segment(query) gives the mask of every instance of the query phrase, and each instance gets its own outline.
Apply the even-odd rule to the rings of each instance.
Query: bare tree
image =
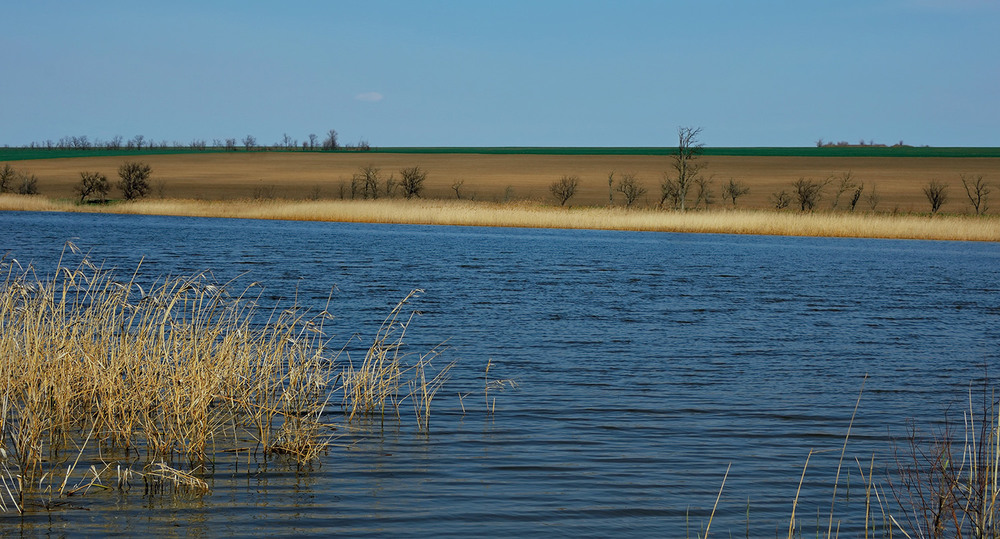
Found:
[[[247,135],[242,139],[242,143],[244,146],[247,152],[249,152],[255,147],[257,143],[256,138],[252,135]]]
[[[134,147],[136,149],[142,149],[144,141],[144,135],[136,135],[129,141],[129,146],[130,148]]]
[[[129,201],[144,197],[149,193],[150,189],[149,178],[151,174],[151,168],[147,163],[130,161],[122,164],[119,168],[118,172],[120,179],[117,185],[122,192],[124,198]]]
[[[801,178],[793,183],[795,197],[800,206],[800,211],[812,211],[821,198],[823,188],[830,181],[820,182],[816,182],[811,179]]]
[[[17,176],[17,171],[6,162],[0,170],[0,193],[11,192],[13,188],[14,181]]]
[[[331,151],[339,149],[338,137],[338,133],[332,129],[328,131],[327,135],[322,144],[322,149]]]
[[[281,144],[286,150],[298,145],[287,133],[283,133],[283,136]]]
[[[961,179],[963,186],[972,205],[977,215],[984,215],[988,209],[987,198],[992,191],[992,186],[984,180],[982,175],[970,175],[962,174]]]
[[[311,150],[315,149],[317,140],[318,138],[316,134],[309,134],[308,138],[309,140],[308,145],[309,143],[309,149]]]
[[[615,172],[611,171],[608,176],[609,202],[608,206],[613,206],[614,202],[613,196],[614,188],[614,176]]]
[[[676,151],[672,156],[672,163],[673,173],[665,174],[663,184],[661,188],[661,207],[665,200],[671,199],[675,209],[686,211],[686,200],[690,187],[695,184],[700,172],[704,168],[704,164],[695,162],[703,150],[703,145],[698,139],[702,128],[680,127],[678,131],[678,146]]]
[[[394,174],[390,173],[389,177],[385,178],[384,183],[384,193],[387,198],[391,198],[394,196],[398,182],[395,177]]]
[[[35,195],[39,194],[37,185],[38,183],[38,178],[33,174],[26,172],[19,172],[19,178],[20,180],[18,190],[18,194],[25,195]]]
[[[854,212],[857,204],[859,201],[864,190],[864,183],[860,182],[854,189],[851,195],[850,202],[850,211]]]
[[[575,195],[579,182],[579,178],[576,176],[568,176],[564,175],[560,180],[550,184],[549,189],[554,198],[555,198],[559,201],[561,206],[565,205],[567,201]]]
[[[931,213],[932,215],[936,214],[947,200],[948,198],[947,189],[947,185],[939,182],[937,180],[933,180],[922,189],[931,206]]]
[[[844,193],[857,187],[857,183],[853,179],[853,175],[852,171],[848,171],[833,179],[838,179],[837,189],[833,199],[831,209],[836,210],[839,204],[839,200]]]
[[[722,197],[731,201],[733,207],[736,207],[738,198],[747,194],[750,192],[750,188],[741,181],[730,177],[728,184],[724,185],[722,189]]]
[[[646,194],[647,190],[639,181],[637,177],[634,173],[624,173],[618,183],[616,189],[619,192],[625,197],[626,204],[626,208],[630,208],[637,200]]]
[[[779,210],[787,208],[790,204],[791,200],[791,195],[787,191],[783,190],[777,193],[773,193],[770,197],[770,199],[775,208]]]
[[[880,201],[880,196],[877,190],[877,185],[873,184],[868,194],[867,199],[868,204],[871,211],[875,211]]]
[[[705,209],[709,208],[710,204],[714,202],[714,194],[710,188],[715,178],[709,177],[699,176],[695,178],[694,182],[697,189],[694,208],[697,208],[700,203],[704,203]]]
[[[379,190],[381,182],[381,173],[380,169],[370,164],[360,168],[359,172],[355,174],[352,180],[352,199],[359,189],[362,193],[364,199],[375,199],[379,198]]]
[[[413,167],[400,170],[401,177],[400,184],[404,198],[409,199],[415,197],[419,198],[423,188],[423,184],[426,179],[427,173],[418,167]]]
[[[225,147],[227,151],[235,151],[236,149],[236,142],[237,142],[236,138],[226,138],[225,141]]]
[[[460,199],[462,198],[461,194],[461,190],[464,185],[465,181],[464,179],[462,180],[458,180],[454,181],[451,187],[454,191],[456,195],[456,199]]]
[[[106,202],[107,196],[110,189],[110,185],[107,178],[104,174],[96,172],[80,172],[81,181],[76,185],[75,190],[80,196],[80,203],[83,204],[90,195],[99,195],[102,203]]]

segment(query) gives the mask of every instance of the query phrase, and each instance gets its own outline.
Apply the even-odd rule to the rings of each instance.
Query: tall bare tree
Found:
[[[961,174],[961,180],[966,193],[977,215],[984,215],[988,209],[987,198],[992,191],[992,186],[984,180],[982,175],[971,175]]]
[[[686,200],[689,190],[695,183],[705,165],[696,161],[703,151],[704,145],[698,140],[702,128],[680,127],[678,131],[678,144],[677,149],[672,155],[672,171],[665,174],[661,190],[661,207],[664,201],[671,199],[675,209],[686,211]]]
[[[256,138],[252,135],[247,135],[242,139],[242,143],[244,146],[247,152],[251,151],[255,147],[257,143]]]
[[[328,131],[327,135],[322,144],[322,150],[337,150],[339,147],[338,138],[338,134],[336,130],[332,129]]]

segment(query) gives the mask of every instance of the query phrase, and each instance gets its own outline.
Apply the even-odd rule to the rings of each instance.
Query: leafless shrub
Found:
[[[426,172],[415,166],[416,167],[405,168],[400,171],[401,176],[400,185],[404,198],[409,199],[416,197],[419,198],[424,187],[423,185],[427,176]]]
[[[568,176],[564,175],[560,180],[550,184],[549,189],[554,198],[559,201],[561,206],[565,205],[567,201],[575,195],[579,184],[579,177],[575,176]]]
[[[704,204],[705,209],[709,208],[710,204],[714,203],[714,194],[711,188],[714,178],[702,176],[698,175],[694,180],[694,183],[697,188],[694,207],[697,208],[700,204]]]
[[[624,173],[618,183],[615,190],[621,193],[625,198],[626,208],[630,208],[638,199],[645,195],[647,191],[634,173]]]
[[[837,188],[832,203],[831,208],[835,211],[838,207],[841,196],[846,192],[853,190],[857,187],[857,182],[854,181],[852,171],[847,171],[838,177],[834,177],[837,181]]]
[[[742,197],[750,192],[750,188],[741,181],[733,178],[730,178],[727,184],[722,187],[722,197],[731,201],[733,207],[736,207],[738,198]]]
[[[794,193],[797,201],[800,206],[800,211],[812,211],[821,199],[822,191],[829,181],[817,182],[811,179],[799,178],[800,179],[793,183]]]
[[[15,179],[17,176],[17,171],[8,163],[4,163],[4,166],[0,170],[0,193],[9,192],[13,191],[13,186]]]
[[[932,180],[928,185],[923,188],[923,192],[931,206],[931,214],[935,215],[948,200],[947,185],[939,182],[936,180]]]
[[[775,209],[780,210],[787,208],[790,204],[791,200],[791,195],[785,190],[781,190],[780,192],[774,193],[769,197],[771,202],[775,208]]]
[[[96,172],[80,172],[81,180],[75,187],[76,192],[80,195],[80,204],[85,203],[87,198],[92,195],[98,195],[101,203],[105,203],[110,189],[110,185],[108,179],[104,174]]]
[[[151,174],[151,168],[147,163],[133,161],[129,161],[122,164],[119,168],[118,172],[120,179],[117,185],[122,192],[124,198],[129,201],[144,197],[149,193],[150,189],[149,179]]]
[[[464,185],[465,181],[464,179],[462,180],[457,180],[452,183],[451,187],[455,194],[457,199],[462,199],[461,191]]]
[[[38,178],[33,174],[25,172],[18,173],[19,179],[18,194],[25,195],[35,195],[39,194],[38,187]]]
[[[873,184],[868,194],[867,199],[868,204],[871,211],[875,211],[880,201],[880,196],[877,190],[877,185]]]
[[[360,190],[364,199],[375,199],[379,198],[380,185],[381,181],[381,173],[380,169],[370,164],[361,168],[352,178],[351,193],[352,191],[352,200],[357,194]]]

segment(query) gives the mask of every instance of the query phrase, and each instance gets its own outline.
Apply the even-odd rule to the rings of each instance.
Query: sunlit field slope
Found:
[[[1000,158],[983,151],[980,157],[915,157],[831,155],[712,155],[710,151],[700,158],[714,195],[708,208],[678,216],[658,208],[661,181],[672,165],[668,155],[573,153],[459,153],[405,152],[239,152],[100,156],[9,161],[12,167],[36,175],[39,194],[50,202],[3,199],[3,209],[16,209],[33,205],[50,209],[205,215],[235,215],[263,218],[376,221],[661,230],[691,230],[859,236],[961,238],[967,235],[942,231],[947,221],[968,223],[978,230],[966,239],[1000,241],[992,208],[986,218],[973,216],[959,176],[980,176],[1000,186]],[[77,207],[75,188],[83,171],[103,172],[114,184],[119,166],[127,160],[140,160],[152,166],[151,192],[143,204]],[[401,169],[418,166],[427,173],[420,201],[395,198],[391,205],[342,204],[351,198],[351,178],[368,165],[379,169],[383,178],[399,178]],[[849,193],[842,195],[836,212],[832,208],[837,182],[834,178],[826,187],[813,215],[803,219],[794,202],[785,210],[775,211],[772,196],[780,191],[793,192],[792,183],[801,178],[822,182],[848,172],[865,190],[851,217],[845,210]],[[620,192],[609,193],[608,177],[613,173],[615,182],[625,174],[633,174],[647,191],[627,212]],[[565,175],[579,177],[578,191],[566,204],[573,209],[557,208],[548,187]],[[948,200],[934,219],[927,218],[930,207],[922,190],[933,180],[948,185]],[[903,213],[930,225],[900,224],[905,231],[875,232],[873,223],[893,216],[899,224]],[[722,188],[732,177],[751,190],[734,205],[722,197]],[[834,233],[829,226],[815,227],[820,218],[843,223],[850,217],[859,222]],[[442,207],[441,203],[461,198],[464,204]],[[682,225],[700,220],[712,220],[714,225]],[[371,212],[389,214],[391,218],[371,216]],[[111,198],[120,197],[118,189],[111,189]]]

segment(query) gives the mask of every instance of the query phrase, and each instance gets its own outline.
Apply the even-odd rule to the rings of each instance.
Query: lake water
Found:
[[[323,309],[334,286],[331,331],[346,342],[354,332],[370,337],[393,305],[414,287],[423,289],[408,342],[417,351],[448,339],[447,359],[458,361],[453,378],[434,402],[429,433],[421,434],[411,416],[358,430],[308,474],[278,465],[217,471],[208,497],[146,496],[139,491],[88,494],[59,510],[0,516],[0,528],[12,535],[137,533],[146,530],[177,535],[320,534],[407,536],[474,535],[693,536],[706,524],[727,467],[732,466],[712,526],[713,536],[784,536],[802,469],[810,449],[825,451],[811,456],[797,512],[807,532],[825,528],[839,454],[862,384],[864,390],[849,444],[837,511],[842,534],[849,537],[863,524],[856,458],[891,462],[893,436],[903,435],[909,418],[931,431],[950,412],[960,422],[970,388],[998,369],[1000,333],[1000,244],[619,232],[344,224],[103,215],[0,213],[0,251],[49,274],[69,239],[95,259],[130,273],[139,265],[146,279],[211,270],[218,281],[259,282],[266,288],[261,301]],[[485,364],[491,360],[490,378],[515,379],[518,388],[491,392],[496,414],[488,415],[482,389]],[[475,392],[460,402],[458,392]]]

